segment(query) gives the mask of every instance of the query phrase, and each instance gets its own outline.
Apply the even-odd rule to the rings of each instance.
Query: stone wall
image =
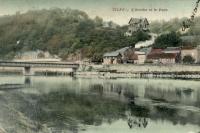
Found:
[[[128,65],[114,65],[106,66],[110,69],[113,70],[117,70],[117,72],[188,72],[186,71],[193,72],[198,72],[196,71],[200,72],[200,65],[132,65],[126,64]]]

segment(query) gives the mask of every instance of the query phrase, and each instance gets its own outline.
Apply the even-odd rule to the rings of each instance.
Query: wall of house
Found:
[[[176,59],[175,58],[169,59],[170,58],[166,58],[162,59],[155,59],[149,60],[153,62],[153,64],[161,64],[159,63],[164,64],[175,64],[176,63]]]
[[[146,59],[146,55],[138,55],[138,60],[134,62],[137,64],[144,64],[144,63]]]
[[[173,59],[160,59],[160,62],[163,64],[175,64],[176,63],[175,58],[171,58]]]
[[[119,58],[115,58],[113,62],[113,64],[121,64],[122,63],[120,59]]]
[[[103,60],[103,64],[109,64],[107,65],[112,64],[121,64],[122,62],[121,58],[117,57],[105,57]]]
[[[104,58],[103,60],[103,64],[112,64],[112,58]]]

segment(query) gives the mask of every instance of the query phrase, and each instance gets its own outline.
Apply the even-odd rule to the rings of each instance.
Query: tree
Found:
[[[188,55],[186,55],[185,57],[184,55],[183,62],[183,63],[188,64],[192,64],[196,61],[195,60],[192,56]]]
[[[96,26],[102,26],[103,22],[103,19],[97,16],[96,16],[94,20],[96,24]]]
[[[132,35],[135,36],[136,40],[136,41],[140,42],[138,41],[144,41],[150,39],[150,37],[147,33],[142,31],[139,31],[134,34]]]
[[[170,32],[170,33],[160,35],[155,41],[154,45],[153,46],[153,47],[158,48],[174,47],[180,46],[182,41],[181,40],[180,35],[178,33],[174,32]]]

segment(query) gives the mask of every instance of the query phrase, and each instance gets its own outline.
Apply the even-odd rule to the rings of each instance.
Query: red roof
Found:
[[[175,53],[154,53],[156,54],[151,54],[147,55],[147,59],[173,59],[177,57],[177,54]]]
[[[163,53],[163,49],[152,49],[150,53],[148,54],[159,54]]]

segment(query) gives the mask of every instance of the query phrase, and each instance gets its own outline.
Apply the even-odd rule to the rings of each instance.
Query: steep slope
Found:
[[[96,60],[99,60],[105,52],[115,50],[119,48],[132,45],[133,46],[139,41],[144,40],[148,38],[138,38],[138,36],[129,37],[125,37],[124,34],[127,29],[125,27],[115,26],[105,26],[102,18],[98,17],[94,19],[89,18],[86,13],[78,10],[66,9],[65,10],[55,8],[57,9],[44,10],[30,11],[24,14],[16,13],[15,15],[9,16],[0,17],[0,58],[12,59],[18,52],[37,50],[49,51],[51,54],[55,54],[59,56],[64,59],[68,59],[70,56],[79,55],[79,58],[92,58]]]

